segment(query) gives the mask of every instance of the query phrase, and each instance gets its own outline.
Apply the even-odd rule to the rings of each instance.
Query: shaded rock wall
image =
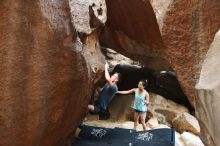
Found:
[[[108,19],[105,27],[102,31],[100,38],[101,45],[107,47],[116,49],[120,53],[125,55],[135,60],[137,60],[154,69],[159,70],[163,69],[167,70],[170,69],[169,63],[163,58],[161,56],[157,48],[162,48],[162,41],[155,15],[149,1],[137,0],[135,1],[131,0],[127,1],[107,0],[106,2],[108,11],[107,15]]]
[[[211,115],[216,112],[208,110],[210,106],[209,102],[205,103],[200,102],[204,97],[200,95],[196,95],[195,85],[201,75],[200,72],[201,68],[203,65],[203,61],[216,32],[220,27],[220,4],[218,0],[208,1],[204,0],[188,1],[168,1],[169,5],[165,5],[162,7],[158,4],[168,2],[163,0],[158,1],[152,0],[152,4],[157,16],[164,44],[164,49],[161,49],[161,54],[164,54],[177,74],[177,77],[180,82],[185,93],[189,99],[196,109],[197,117],[200,121],[202,132],[202,140],[208,145],[219,145],[217,140],[215,137],[214,144],[209,134],[214,137],[220,134],[217,129],[211,128],[211,125],[220,120],[218,117]],[[213,78],[210,74],[208,78]],[[208,96],[208,98],[212,98],[212,96]],[[214,64],[218,64],[216,61]],[[210,116],[213,117],[210,120]],[[210,112],[203,112],[208,111]]]
[[[150,92],[158,94],[162,96],[175,102],[185,106],[186,107],[193,113],[194,109],[187,98],[183,92],[175,75],[173,72],[159,71],[155,71],[145,67],[141,68],[134,65],[119,64],[113,69],[113,73],[116,72],[120,73],[122,76],[118,85],[119,90],[129,90],[133,88],[137,88],[138,82],[141,80],[147,80],[147,84],[145,88],[148,92]]]
[[[134,59],[139,60],[146,65],[155,69],[174,69],[185,93],[197,110],[198,118],[203,121],[201,129],[206,129],[212,136],[215,144],[220,144],[214,135],[219,135],[219,131],[212,127],[219,119],[210,114],[212,108],[216,106],[210,107],[205,103],[203,103],[204,94],[200,93],[196,96],[194,87],[199,77],[203,61],[216,32],[220,27],[220,4],[218,0],[207,1],[203,0],[175,1],[171,0],[161,7],[160,3],[164,4],[166,0],[151,0],[153,9],[148,1],[138,0],[121,1],[111,0],[106,0],[108,11],[108,20],[100,38],[98,29],[100,29],[104,24],[106,20],[106,8],[104,0],[74,0],[65,1],[58,0],[48,1],[44,0],[30,1],[25,0],[9,1],[4,0],[0,2],[0,13],[1,17],[0,26],[0,89],[0,126],[1,132],[0,137],[0,145],[43,145],[61,146],[82,119],[82,118],[92,90],[103,67],[104,60],[101,56],[97,39],[101,38],[101,44],[108,47],[115,48],[121,53]],[[208,145],[213,145],[207,134],[202,138]],[[207,116],[201,116],[205,110]],[[210,90],[216,90],[213,85]],[[154,15],[153,10],[159,12]]]
[[[0,142],[0,146],[59,146],[64,145],[68,138],[82,119],[91,94],[91,90],[95,81],[95,72],[100,72],[104,62],[99,50],[99,44],[97,43],[97,34],[93,27],[93,33],[82,43],[80,39],[77,35],[77,29],[73,27],[71,20],[70,6],[67,0],[58,0],[48,1],[44,0],[30,1],[25,0],[9,1],[4,0],[0,2],[0,72]]]
[[[162,54],[165,54],[171,65],[177,74],[179,80],[182,85],[183,89],[187,95],[193,103],[195,96],[194,87],[199,76],[199,72],[201,68],[201,65],[205,55],[208,50],[213,38],[215,33],[220,26],[220,13],[219,15],[220,5],[218,0],[212,1],[199,0],[197,1],[171,1],[164,15],[163,22],[163,27],[161,28],[161,32],[165,48],[161,50]]]
[[[107,11],[106,7],[105,0],[69,0],[69,3],[71,11],[72,22],[76,30],[81,33],[89,34],[97,28],[91,26],[94,21],[89,21],[93,18],[89,17],[91,16],[91,12],[89,11],[93,11],[94,15],[93,19],[95,19],[101,23],[103,24],[105,23],[107,18],[106,11]],[[90,8],[92,9],[89,9]]]
[[[220,78],[219,74],[220,68],[219,70],[220,54],[220,32],[219,30],[216,34],[214,39],[211,45],[203,63],[199,80],[196,86],[198,97],[196,101],[197,115],[200,119],[200,124],[201,122],[204,128],[202,130],[205,136],[207,131],[208,131],[212,137],[215,143],[215,145],[220,145],[219,134],[220,136],[220,130],[218,127],[217,129],[220,119],[220,114],[219,116],[220,108],[219,109],[220,102],[219,100],[220,96]],[[203,137],[204,141],[208,141],[210,137]]]
[[[150,94],[150,99],[149,110],[153,115],[153,116],[157,118],[157,119],[160,124],[164,124],[169,126],[172,127],[172,120],[178,115],[189,111],[186,107],[176,103],[159,95],[154,94]]]

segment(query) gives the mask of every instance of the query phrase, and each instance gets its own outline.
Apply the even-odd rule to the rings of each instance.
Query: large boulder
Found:
[[[199,80],[196,86],[198,97],[196,101],[196,107],[197,115],[202,126],[201,131],[205,136],[208,131],[213,139],[215,143],[215,145],[220,145],[220,141],[219,137],[220,133],[220,129],[218,128],[220,120],[220,114],[219,116],[220,110],[220,73],[219,75],[220,70],[219,66],[220,58],[220,29],[216,34],[214,39],[211,45],[203,63]],[[203,137],[206,140],[211,138],[209,137]]]
[[[70,11],[71,7],[76,6],[76,3],[69,6],[68,0],[56,0],[50,1],[42,0],[30,1],[26,0],[8,1],[0,1],[0,12],[1,16],[0,27],[0,97],[0,146],[57,146],[64,145],[84,115],[95,79],[95,72],[101,72],[104,62],[99,49],[99,45],[97,42],[97,34],[94,28],[92,32],[87,33],[88,36],[83,43],[79,35],[79,31],[75,21],[71,22],[71,15]],[[89,6],[83,8],[90,17],[89,10]],[[106,5],[103,1],[99,1],[98,7]],[[85,3],[87,1],[78,1],[78,5]],[[102,15],[106,15],[104,8]],[[72,20],[76,20],[73,16]]]
[[[120,53],[125,55],[132,59],[137,60],[154,69],[159,70],[164,69],[168,70],[170,67],[167,61],[163,58],[161,56],[158,49],[162,47],[162,42],[160,33],[159,29],[154,12],[151,6],[149,1],[138,0],[132,1],[134,0],[106,0],[107,8],[108,11],[107,16],[108,18],[105,27],[102,31],[100,37],[100,41],[101,45],[107,47],[115,49]]]
[[[165,124],[170,126],[171,128],[172,124],[172,121],[176,116],[189,111],[188,110],[186,107],[185,107],[170,100],[166,99],[163,97],[159,95],[154,94],[150,94],[150,102],[148,106],[149,111],[153,114],[153,116],[157,118],[160,124]]]
[[[133,94],[129,95],[123,95],[117,94],[113,99],[109,105],[109,111],[111,115],[111,118],[115,120],[116,121],[123,121],[130,120],[130,117],[134,115],[131,114],[133,114],[133,110],[132,108],[134,99],[134,95]]]
[[[218,0],[209,1],[203,0],[191,0],[189,1],[175,0],[166,1],[170,4],[159,7],[159,3],[163,4],[166,0],[155,1],[157,0],[152,0],[154,10],[161,10],[160,13],[156,13],[158,20],[164,45],[160,53],[166,56],[175,72],[184,92],[188,98],[194,106],[196,110],[196,115],[200,123],[201,127],[201,138],[203,142],[207,145],[219,145],[220,143],[219,139],[217,138],[220,132],[216,127],[214,123],[219,123],[220,119],[217,115],[218,111],[214,112],[210,109],[218,109],[214,107],[211,108],[209,102],[206,102],[206,100],[212,101],[211,103],[215,103],[217,108],[218,101],[213,101],[213,94],[212,93],[209,99],[205,94],[196,94],[195,86],[201,76],[200,72],[203,66],[203,62],[205,59],[216,32],[220,27],[220,4]],[[208,74],[210,75],[205,78],[212,78],[212,74]],[[208,68],[216,69],[216,67],[212,68],[211,66]],[[214,63],[218,66],[217,62]]]
[[[110,69],[113,70],[116,65],[119,64],[124,64],[135,65],[139,66],[140,63],[137,61],[135,61],[117,52],[116,51],[109,48],[102,48],[101,50],[106,59],[109,63],[110,65]]]
[[[185,132],[181,134],[180,135],[177,131],[175,134],[175,146],[204,146],[204,145],[200,138],[197,136],[189,132]]]
[[[188,1],[176,0],[151,0],[152,5],[158,20],[162,37],[164,45],[160,50],[161,54],[165,55],[174,70],[175,71],[184,91],[188,97],[191,101],[193,103],[196,96],[194,88],[197,81],[199,77],[202,61],[203,61],[211,43],[216,32],[220,26],[220,4],[218,0],[214,0],[210,2],[203,0],[192,0]],[[162,4],[167,3],[164,5]]]
[[[149,128],[153,129],[158,127],[159,126],[159,122],[157,118],[153,116],[153,117],[148,120],[146,124]]]
[[[172,124],[173,126],[178,132],[183,133],[185,131],[193,133],[197,135],[200,135],[200,127],[197,119],[193,116],[187,113],[183,113],[178,115],[172,120]]]

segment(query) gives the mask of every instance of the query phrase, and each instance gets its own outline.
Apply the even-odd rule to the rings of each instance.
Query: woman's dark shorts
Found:
[[[140,111],[135,109],[133,110],[139,114],[143,114],[147,112],[145,111]]]

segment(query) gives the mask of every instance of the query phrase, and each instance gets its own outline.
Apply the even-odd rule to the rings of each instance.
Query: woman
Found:
[[[145,122],[147,109],[147,105],[149,102],[149,96],[148,92],[144,89],[144,83],[143,81],[139,81],[138,88],[134,88],[130,90],[124,91],[117,91],[117,93],[122,94],[124,94],[135,93],[135,97],[134,104],[133,109],[134,107],[134,130],[136,130],[139,120],[139,116],[140,117],[143,129],[146,130],[147,128]]]

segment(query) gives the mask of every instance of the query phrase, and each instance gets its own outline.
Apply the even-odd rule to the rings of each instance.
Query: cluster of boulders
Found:
[[[201,139],[209,146],[220,145],[220,131],[217,127],[220,120],[219,83],[219,38],[220,18],[220,5],[219,0],[208,1],[204,0],[122,0],[57,0],[49,1],[45,0],[25,1],[20,0],[14,1],[2,0],[0,4],[0,12],[1,16],[0,27],[0,105],[0,145],[15,146],[33,145],[46,146],[56,146],[65,145],[85,115],[87,105],[103,71],[105,60],[101,53],[100,46],[113,49],[131,58],[139,61],[144,65],[155,70],[171,70],[175,72],[181,88],[195,110],[196,115],[201,126]],[[197,129],[197,126],[173,124],[178,126],[180,131],[185,128],[189,130]],[[170,117],[188,119],[181,115],[180,116],[169,113]],[[168,112],[158,110],[160,114]]]

